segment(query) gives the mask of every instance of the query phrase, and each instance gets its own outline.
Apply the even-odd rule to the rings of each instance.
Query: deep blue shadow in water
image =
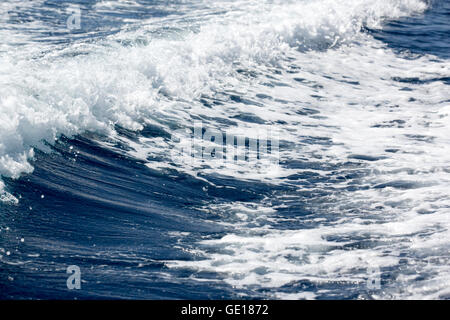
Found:
[[[196,257],[184,250],[175,233],[189,232],[188,241],[196,241],[206,234],[218,236],[225,230],[209,222],[205,214],[193,208],[212,197],[203,191],[204,182],[188,177],[169,177],[153,172],[141,164],[99,147],[88,139],[80,137],[72,140],[61,139],[56,145],[52,154],[37,153],[34,173],[17,180],[7,180],[8,189],[22,198],[18,205],[1,205],[0,225],[2,234],[0,246],[10,251],[0,266],[0,298],[143,298],[210,298],[233,297],[225,284],[212,286],[200,285],[189,279],[191,272],[168,270],[162,260],[192,260]],[[77,293],[66,288],[66,268],[70,265],[77,265],[82,269],[83,289]]]

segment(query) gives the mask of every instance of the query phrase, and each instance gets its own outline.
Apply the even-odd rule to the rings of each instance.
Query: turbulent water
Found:
[[[0,5],[0,299],[23,298],[136,298],[151,299],[264,298],[305,299],[450,298],[450,2],[446,0],[208,0],[118,0],[104,1],[5,0]],[[204,159],[179,151],[183,138],[173,138],[180,132],[201,137],[209,130],[244,137],[244,150],[265,131],[277,138],[268,141],[267,149],[277,159],[254,166],[249,156],[227,162],[219,156],[220,140],[208,138],[213,157]],[[81,290],[68,290],[66,267],[74,265],[81,269]]]

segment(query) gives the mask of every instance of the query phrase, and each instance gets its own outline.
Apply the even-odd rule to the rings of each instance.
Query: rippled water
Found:
[[[450,98],[449,29],[450,5],[448,1],[399,0],[143,1],[7,1],[0,3],[0,251],[0,298],[154,298],[279,298],[296,299],[449,298],[450,180],[450,141],[449,136]],[[268,148],[278,161],[254,165],[249,155],[231,164],[217,157],[222,146],[216,137],[211,143],[215,158],[198,158],[178,151],[184,140],[174,139],[175,133],[207,135],[208,130],[243,137],[248,149],[261,132],[271,132]],[[68,290],[66,268],[72,264],[81,267],[81,290]],[[72,19],[79,9],[79,25]]]

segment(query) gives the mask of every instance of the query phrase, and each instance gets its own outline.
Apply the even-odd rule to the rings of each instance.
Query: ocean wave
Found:
[[[140,25],[137,31],[123,31],[106,39],[87,44],[77,42],[60,48],[27,40],[24,46],[1,53],[0,132],[0,175],[16,178],[33,170],[30,161],[33,148],[44,148],[44,142],[51,143],[61,135],[70,136],[88,130],[110,133],[117,124],[135,131],[142,129],[146,122],[160,122],[158,113],[168,114],[177,122],[186,122],[187,115],[182,104],[191,104],[190,108],[201,108],[198,101],[201,96],[213,95],[236,84],[237,64],[243,69],[254,70],[280,65],[295,50],[323,50],[344,43],[353,44],[365,37],[360,33],[362,26],[379,27],[387,19],[409,15],[424,11],[427,4],[418,0],[372,1],[325,1],[213,2],[207,6],[222,13],[196,20],[194,27],[183,27],[183,23],[188,17],[179,20],[165,21],[151,20]],[[179,31],[170,32],[165,36],[153,38],[153,34],[171,24],[176,25]],[[124,39],[143,39],[147,44],[124,45]],[[11,38],[24,38],[26,29],[16,30]],[[10,6],[31,6],[25,2],[8,2]],[[32,20],[27,23],[38,28],[40,20]]]
[[[109,271],[108,263],[124,264],[135,279],[148,281],[147,257],[159,256],[155,269],[166,283],[205,283],[213,278],[243,296],[271,298],[448,298],[448,240],[450,230],[448,188],[450,184],[449,91],[450,65],[443,56],[396,49],[374,35],[388,24],[423,16],[437,2],[414,0],[330,0],[274,1],[175,1],[164,7],[164,1],[151,2],[158,15],[145,17],[145,1],[104,1],[82,8],[90,36],[64,31],[65,20],[48,23],[33,15],[33,7],[27,2],[10,1],[7,5],[11,19],[2,31],[0,61],[0,191],[1,210],[29,210],[43,225],[38,234],[43,238],[55,232],[70,245],[70,255],[87,257],[103,277]],[[226,163],[220,159],[199,159],[187,153],[172,154],[197,134],[210,129],[221,134],[244,137],[249,145],[269,131],[277,137],[277,162],[256,167],[245,161]],[[89,242],[67,240],[63,226],[46,222],[50,210],[77,235],[96,237],[96,251]],[[94,26],[96,17],[110,14],[117,29],[106,35]],[[35,244],[38,252],[59,255],[66,249],[50,243]],[[27,7],[28,17],[16,25],[14,6]],[[383,289],[367,290],[371,274],[378,277]],[[82,216],[86,224],[78,223],[79,207],[71,208],[71,201],[86,204]],[[137,242],[147,244],[142,251],[128,252]],[[24,263],[9,256],[0,263]],[[110,242],[125,247],[126,253],[110,246]],[[118,28],[113,13],[124,17]],[[187,140],[172,139],[174,134],[187,135]],[[208,146],[223,147],[215,138]],[[52,25],[60,27],[55,34],[48,33]],[[116,230],[111,239],[106,226]],[[32,195],[20,197],[30,187]],[[135,18],[136,11],[143,12],[144,17]],[[54,12],[66,9],[56,6]]]

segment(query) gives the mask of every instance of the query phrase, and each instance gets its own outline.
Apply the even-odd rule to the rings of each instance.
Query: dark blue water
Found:
[[[207,246],[201,241],[219,239],[238,231],[240,221],[231,210],[224,209],[211,213],[205,212],[204,208],[259,204],[276,209],[271,217],[252,221],[243,232],[251,235],[253,226],[258,234],[264,227],[278,232],[334,226],[342,217],[328,214],[329,208],[336,205],[336,196],[385,186],[363,179],[371,173],[366,164],[384,159],[366,155],[354,155],[334,163],[327,163],[315,158],[281,159],[281,166],[298,172],[285,175],[283,183],[273,184],[266,181],[252,181],[205,172],[195,176],[176,170],[161,171],[147,167],[147,162],[127,155],[128,147],[102,133],[89,131],[68,137],[61,135],[56,142],[37,147],[35,157],[31,161],[34,171],[16,178],[3,176],[7,191],[19,199],[18,204],[0,203],[0,299],[96,299],[124,298],[149,299],[206,299],[263,298],[307,292],[314,293],[318,299],[376,298],[378,293],[365,289],[365,283],[316,282],[304,274],[296,281],[279,286],[254,284],[235,286],[227,274],[200,269],[171,267],[170,261],[202,261],[215,254],[227,254],[227,247]],[[31,36],[28,45],[33,42],[68,47],[76,43],[88,45],[104,39],[124,29],[139,30],[141,21],[148,19],[179,19],[188,13],[187,24],[197,9],[200,18],[220,13],[219,9],[206,12],[207,5],[182,1],[178,4],[168,6],[165,1],[136,1],[134,5],[124,5],[102,12],[92,8],[98,1],[81,1],[43,1],[22,9],[10,9],[10,20],[1,26],[8,30],[19,30]],[[425,13],[384,22],[382,29],[363,28],[360,32],[375,38],[399,55],[407,55],[408,59],[428,55],[443,60],[450,58],[450,1],[433,1]],[[386,244],[386,240],[370,234],[349,235],[326,239],[343,244],[334,250],[370,250]],[[168,132],[150,127],[135,131],[116,126],[117,137],[136,141],[140,138],[168,139]],[[61,16],[68,4],[82,4],[83,28],[70,33],[64,31],[65,21]],[[304,136],[295,145],[281,139],[280,148],[283,152],[310,145],[329,147],[334,143],[331,138]],[[382,266],[381,284],[395,288],[405,269],[401,263],[395,267]],[[81,268],[82,290],[68,290],[66,268],[75,264]],[[202,102],[212,108],[221,108],[222,103],[241,103],[254,106],[251,100],[242,95],[237,101],[205,96]],[[297,111],[320,121],[320,112],[312,105]],[[46,29],[21,29],[24,21],[41,21]],[[165,35],[157,32],[139,39],[143,46]],[[343,209],[350,215],[364,209],[350,205]],[[393,188],[417,188],[416,184],[408,185],[399,181]],[[412,258],[413,254],[406,249],[400,255],[405,259]],[[257,119],[244,116],[237,119],[253,123]],[[293,255],[284,257],[290,262],[302,259]],[[252,78],[252,74],[242,70],[242,77]],[[114,148],[106,148],[103,142],[115,143]],[[402,121],[388,124],[393,127],[402,126]],[[150,161],[161,161],[156,154]],[[377,213],[367,211],[367,218]],[[321,100],[319,87],[316,99]],[[291,66],[295,72],[295,60]]]

